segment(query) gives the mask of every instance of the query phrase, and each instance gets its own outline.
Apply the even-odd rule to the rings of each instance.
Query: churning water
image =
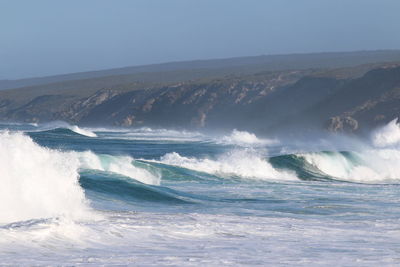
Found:
[[[211,266],[224,265],[342,265],[399,264],[400,220],[400,128],[395,120],[386,126],[373,132],[369,141],[355,142],[347,150],[313,146],[306,143],[293,145],[274,139],[262,139],[249,132],[236,131],[219,137],[194,132],[144,128],[138,129],[85,129],[63,123],[41,125],[27,124],[1,124],[0,139],[0,263],[10,265],[139,265]]]

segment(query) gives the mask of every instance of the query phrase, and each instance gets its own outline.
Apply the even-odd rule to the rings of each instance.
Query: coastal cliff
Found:
[[[124,76],[114,76],[67,81],[25,87],[0,91],[0,117],[2,121],[41,122],[60,120],[75,124],[95,126],[158,127],[221,129],[247,129],[259,132],[277,132],[289,129],[310,130],[324,129],[333,132],[359,132],[385,123],[400,116],[400,65],[395,63],[379,63],[340,68],[294,69],[258,72],[249,74],[234,74],[194,79],[182,79],[162,81],[156,78],[154,82],[144,81],[134,81]]]

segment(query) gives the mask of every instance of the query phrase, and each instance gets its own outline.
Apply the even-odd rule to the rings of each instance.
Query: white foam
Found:
[[[312,153],[300,155],[308,162],[324,173],[335,178],[342,180],[366,183],[396,182],[400,181],[400,151],[395,149],[372,149],[359,152],[354,152],[352,153],[356,160],[352,160],[342,154],[337,152],[325,153]]]
[[[100,133],[101,137],[106,138],[114,138],[127,140],[150,141],[163,141],[180,142],[193,142],[200,141],[204,140],[204,136],[198,132],[194,132],[183,130],[182,131],[166,129],[154,129],[146,127],[141,128],[125,129],[109,128],[111,129],[104,128],[100,128],[96,129],[92,128],[90,129]]]
[[[250,179],[271,180],[297,180],[296,175],[290,172],[276,170],[269,162],[253,150],[235,150],[219,156],[217,159],[202,158],[202,159],[186,157],[182,156],[175,152],[166,154],[161,158],[160,162],[166,164],[182,167],[198,171],[217,175],[223,177],[228,177],[232,176]]]
[[[392,182],[400,182],[400,125],[397,118],[384,126],[379,128],[372,132],[371,137],[372,147],[364,146],[360,146],[357,152],[352,153],[357,159],[356,161],[352,160],[340,153],[335,152],[329,153],[311,153],[302,155],[306,160],[324,173],[331,176],[344,180],[369,183]]]
[[[241,131],[234,129],[230,135],[223,136],[221,139],[217,140],[217,144],[218,143],[241,146],[259,146],[270,145],[279,143],[279,141],[278,140],[270,139],[262,139],[258,138],[255,134],[249,132],[243,131]]]
[[[159,185],[161,181],[161,174],[156,172],[137,167],[133,165],[134,159],[128,156],[97,155],[90,151],[84,152],[76,152],[80,160],[80,167],[84,169],[91,169],[112,172],[125,176],[129,177],[146,184]]]
[[[93,132],[87,129],[80,128],[77,126],[76,125],[72,125],[72,126],[67,127],[74,132],[79,134],[82,135],[89,137],[97,137],[97,135]]]
[[[81,128],[75,125],[71,125],[66,122],[62,121],[52,121],[54,122],[50,122],[34,126],[38,128],[36,131],[47,131],[55,129],[60,128],[68,129],[78,134],[89,137],[97,137],[96,133],[95,133],[89,129],[83,128]]]
[[[398,122],[398,118],[396,118],[388,123],[388,124],[376,130],[372,133],[372,140],[373,144],[377,147],[386,147],[390,146],[397,145],[400,143],[400,126]]]
[[[70,218],[81,218],[89,216],[89,207],[84,195],[83,189],[78,185],[78,173],[79,161],[77,157],[70,153],[65,153],[41,147],[35,143],[28,137],[20,133],[0,132],[0,223],[6,223],[23,220],[64,216]]]

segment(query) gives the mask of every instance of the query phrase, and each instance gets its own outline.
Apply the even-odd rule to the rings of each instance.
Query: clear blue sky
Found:
[[[374,50],[381,49],[400,49],[400,0],[107,0],[66,0],[62,1],[50,0],[0,0],[0,79],[50,75],[57,74],[163,62],[197,59],[220,58],[253,55],[332,51]]]

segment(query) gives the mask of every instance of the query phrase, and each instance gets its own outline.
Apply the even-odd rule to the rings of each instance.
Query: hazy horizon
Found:
[[[0,45],[0,79],[17,79],[134,66],[172,62],[248,56],[307,53],[361,51],[396,49],[400,49],[400,37],[397,33],[397,26],[400,20],[396,14],[400,7],[400,2],[392,0],[375,1],[371,0],[343,1],[307,0],[295,3],[290,1],[239,1],[232,2],[227,0],[213,1],[176,0],[164,1],[159,0],[135,1],[79,1],[57,2],[44,0],[35,2],[23,1],[2,1],[0,12],[0,31],[2,38]]]

